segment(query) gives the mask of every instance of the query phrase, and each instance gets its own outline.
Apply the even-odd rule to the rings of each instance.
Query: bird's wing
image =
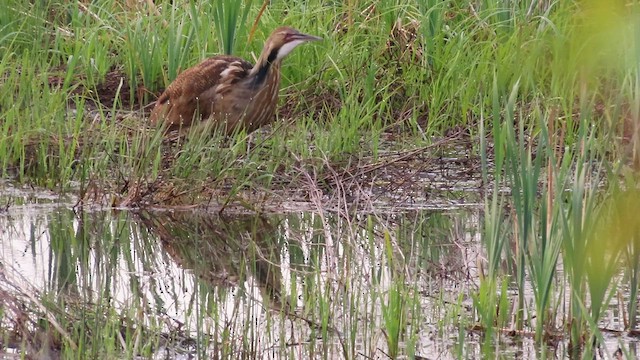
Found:
[[[214,94],[226,92],[229,86],[246,77],[253,65],[240,58],[221,55],[206,59],[197,65],[184,71],[175,79],[158,99],[151,117],[153,121],[157,121],[159,117],[163,117],[172,125],[188,126],[192,121],[195,110],[200,107],[201,116],[208,116],[206,109],[212,109],[211,102],[215,100]],[[208,106],[202,107],[203,102],[208,103]]]

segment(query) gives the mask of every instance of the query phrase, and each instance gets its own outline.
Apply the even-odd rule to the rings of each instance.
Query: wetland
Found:
[[[0,15],[0,357],[10,359],[423,359],[511,358],[631,359],[638,358],[638,290],[640,283],[640,119],[640,78],[637,4],[620,1],[406,1],[402,0],[329,2],[147,1],[6,1]],[[224,52],[255,60],[267,35],[284,23],[325,40],[296,50],[283,63],[279,105],[274,123],[249,134],[192,131],[182,137],[169,137],[147,120],[156,99],[179,73],[207,57]]]

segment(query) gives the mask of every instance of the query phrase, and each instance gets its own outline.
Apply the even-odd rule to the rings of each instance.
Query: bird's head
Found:
[[[268,55],[267,62],[272,63],[281,60],[291,52],[296,47],[301,44],[306,42],[322,40],[322,38],[302,33],[295,29],[288,27],[280,27],[275,29],[266,41],[263,53]]]

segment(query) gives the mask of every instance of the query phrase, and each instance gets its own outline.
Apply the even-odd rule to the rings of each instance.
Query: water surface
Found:
[[[13,190],[9,206],[0,213],[0,260],[3,278],[1,291],[17,291],[53,302],[69,312],[70,321],[103,312],[110,319],[122,323],[123,342],[136,342],[135,355],[157,358],[355,358],[387,358],[391,354],[442,359],[487,357],[526,358],[552,357],[566,352],[563,342],[541,348],[535,346],[529,337],[500,336],[487,347],[480,333],[474,331],[473,296],[477,291],[483,254],[478,232],[480,213],[475,207],[406,211],[384,214],[349,214],[334,212],[295,212],[280,214],[212,214],[205,211],[166,211],[74,209],[72,200]],[[389,341],[394,318],[400,318],[401,339],[397,349]],[[612,336],[605,345],[608,353],[614,352],[621,340]],[[14,352],[25,350],[25,340],[16,339]],[[31,348],[53,346],[45,341],[32,342]],[[635,343],[628,338],[622,342],[632,349]],[[16,323],[5,318],[3,326],[10,327]],[[402,305],[394,309],[394,298]]]

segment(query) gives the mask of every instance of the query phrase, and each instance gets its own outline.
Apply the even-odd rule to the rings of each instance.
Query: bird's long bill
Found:
[[[297,40],[304,41],[319,41],[324,40],[320,37],[302,33],[298,33],[291,36],[291,40],[293,41]]]

